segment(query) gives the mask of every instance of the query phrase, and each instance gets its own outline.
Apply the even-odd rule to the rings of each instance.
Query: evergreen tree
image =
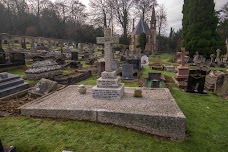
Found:
[[[145,50],[146,42],[146,38],[147,40],[146,35],[147,34],[143,33],[141,34],[140,34],[139,38],[140,44],[139,44],[141,49],[142,49],[143,52]]]
[[[223,51],[223,43],[220,39],[216,31],[217,26],[218,22],[214,8],[215,6],[214,0],[184,0],[183,13],[183,46],[187,49],[185,50],[189,51],[191,56],[197,51],[201,54],[207,57],[209,57],[210,54],[215,53],[216,48],[217,49],[222,49]]]

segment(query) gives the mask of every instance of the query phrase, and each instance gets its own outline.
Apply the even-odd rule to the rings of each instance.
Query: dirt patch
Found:
[[[16,109],[19,108],[21,106],[22,106],[32,101],[33,100],[35,99],[31,98],[27,95],[26,96],[14,99],[7,100],[1,101],[0,102],[0,111],[4,112],[9,113],[14,116],[20,115],[20,110]]]

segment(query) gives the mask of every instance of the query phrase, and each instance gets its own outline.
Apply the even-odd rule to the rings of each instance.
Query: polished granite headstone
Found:
[[[205,81],[206,75],[206,71],[198,70],[190,70],[189,73],[188,83],[186,92],[195,93],[205,94],[208,92],[204,91]]]
[[[123,64],[122,67],[122,79],[125,80],[133,80],[134,79],[133,74],[133,64],[130,64],[126,63],[128,64]]]

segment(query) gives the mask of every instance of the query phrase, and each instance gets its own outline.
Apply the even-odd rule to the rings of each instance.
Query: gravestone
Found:
[[[112,63],[113,59],[112,44],[115,43],[119,43],[119,37],[112,36],[111,29],[109,28],[105,28],[104,31],[104,37],[98,37],[97,39],[97,43],[100,44],[104,44],[105,48],[105,57],[104,55],[105,63],[105,70],[106,71],[102,72],[101,76],[102,77],[97,80],[97,84],[96,86],[92,88],[92,94],[94,98],[109,99],[120,99],[123,97],[124,93],[124,85],[120,83],[120,77],[116,77],[117,73],[116,71],[113,71]]]
[[[200,63],[199,56],[200,58],[199,53],[200,52],[196,52],[195,56],[194,54],[194,59],[193,60],[195,65],[198,65],[196,64]]]
[[[78,61],[78,52],[71,52],[71,60],[76,61]]]
[[[118,62],[114,60],[113,59],[112,64],[113,71],[116,70],[118,70]]]
[[[141,68],[141,60],[139,59],[127,59],[127,63],[132,64],[133,65],[133,69],[136,70],[140,70]]]
[[[144,54],[141,58],[141,65],[144,66],[148,66],[149,64],[149,58],[145,55]]]
[[[29,90],[29,94],[31,94],[37,96],[41,96],[49,94],[51,92],[56,91],[58,87],[58,83],[57,82],[46,79],[44,79],[42,78],[36,85]]]
[[[10,95],[15,94],[19,92],[23,91],[29,88],[29,84],[19,77],[19,76],[7,73],[3,72],[5,73],[0,73],[0,98],[2,98]]]
[[[38,62],[37,62],[31,65],[31,67],[25,71],[25,75],[24,78],[27,79],[34,80],[38,80],[42,78],[52,79],[57,75],[59,75],[63,73],[62,69],[61,69],[62,67],[56,62],[52,60],[46,60]]]
[[[161,88],[162,86],[163,88],[165,79],[164,76],[160,73],[155,72],[152,72],[148,73],[148,78],[145,79],[145,87],[152,88],[160,88],[160,84],[161,84]]]
[[[6,64],[6,58],[5,51],[4,50],[0,48],[0,64]]]
[[[160,81],[155,79],[153,81],[152,79],[151,88],[160,88]]]
[[[161,78],[161,73],[155,73],[151,72],[149,73],[148,74],[148,79],[152,80],[156,79],[154,80],[159,80],[160,82]]]
[[[174,68],[176,67],[172,65],[163,65],[163,66],[166,71],[176,73],[178,71]]]
[[[188,78],[189,71],[189,67],[187,66],[186,65],[185,54],[186,56],[185,48],[183,48],[182,47],[181,52],[177,53],[181,56],[181,64],[177,69],[178,71],[176,75],[176,79],[179,80],[184,80]]]
[[[98,66],[97,64],[98,68],[98,76],[101,77],[101,73],[105,71],[105,62],[103,57],[102,59],[98,60],[98,64],[97,62]]]
[[[211,71],[206,77],[205,87],[210,90],[214,91],[214,92],[223,97],[227,97],[228,95],[228,72],[227,74],[223,72],[219,71]]]
[[[25,65],[26,64],[25,61],[25,54],[23,53],[15,52],[11,52],[9,57],[10,59],[10,63],[16,64],[19,65]]]
[[[206,91],[204,91],[205,81],[206,75],[206,71],[198,70],[190,70],[189,73],[187,88],[186,92],[195,93],[206,94]]]
[[[221,51],[220,49],[217,49],[216,52],[217,53],[215,61],[219,66],[221,63],[220,55]]]
[[[122,79],[125,80],[133,80],[134,79],[133,74],[133,65],[131,64],[126,63],[128,64],[123,64],[122,67]]]

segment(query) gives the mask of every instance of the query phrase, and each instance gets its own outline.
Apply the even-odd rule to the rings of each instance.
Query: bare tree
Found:
[[[153,6],[156,6],[157,4],[157,0],[134,0],[135,6],[137,11],[136,12],[135,11],[136,15],[140,15],[143,19],[144,20],[146,19],[144,18],[151,17],[151,13]]]
[[[159,5],[156,12],[157,12],[157,17],[156,15],[157,20],[158,34],[158,36],[161,36],[162,32],[166,31],[165,30],[166,25],[167,27],[167,13],[164,5],[162,4],[160,5]]]
[[[68,5],[69,9],[70,7],[69,16],[69,20],[73,21],[75,27],[76,23],[77,23],[81,24],[85,22],[85,17],[86,19],[87,15],[85,12],[85,5],[83,4],[78,0],[71,0],[69,4]]]
[[[127,44],[128,40],[127,41],[128,34],[128,30],[130,17],[130,13],[134,3],[134,0],[113,0],[112,3],[112,4],[114,11],[115,18],[117,21],[121,26],[123,30],[123,43],[126,44]]]
[[[167,27],[167,15],[165,7],[162,3],[161,5],[158,6],[157,11],[157,17],[156,15],[157,20],[158,34],[158,38],[159,40],[158,49],[162,48],[161,47],[161,36],[162,32],[166,31],[165,30],[166,25]]]
[[[92,17],[94,22],[99,25],[103,25],[105,27],[110,27],[113,20],[113,9],[112,2],[109,0],[90,0],[90,3],[89,3],[91,10],[90,12],[91,16]]]

